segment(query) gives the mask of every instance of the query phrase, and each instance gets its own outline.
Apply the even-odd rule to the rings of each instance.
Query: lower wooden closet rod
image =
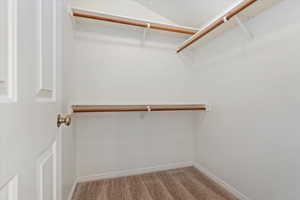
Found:
[[[132,107],[133,108],[129,107],[109,108],[73,108],[73,112],[76,113],[86,113],[105,112],[138,112],[157,111],[206,111],[207,109],[207,108],[203,106],[184,107],[151,107],[149,106],[144,108]]]

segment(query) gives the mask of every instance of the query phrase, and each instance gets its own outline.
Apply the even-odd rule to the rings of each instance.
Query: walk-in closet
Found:
[[[300,195],[299,173],[300,131],[299,125],[300,97],[300,36],[300,1],[293,0],[0,0],[0,200],[298,200]]]

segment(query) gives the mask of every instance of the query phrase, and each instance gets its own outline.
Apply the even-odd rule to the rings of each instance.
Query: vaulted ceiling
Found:
[[[189,26],[197,28],[201,28],[202,27],[227,10],[243,0],[72,0],[72,6],[86,9],[104,12],[112,14],[151,20],[156,21],[175,24],[185,26]],[[283,0],[259,0],[254,4],[238,15],[242,18],[247,18],[255,16],[258,13]]]
[[[239,2],[241,0],[133,0],[164,17],[171,20],[177,24],[181,25],[188,26],[200,27],[207,23],[213,19],[218,15]]]
[[[96,11],[107,13],[115,15],[125,16],[149,20],[158,22],[181,25],[184,26],[189,26],[197,28],[201,28],[205,25],[209,23],[214,19],[244,0],[71,0],[73,7],[86,9]],[[255,16],[259,13],[262,12],[277,3],[284,0],[258,0],[252,5],[238,15],[241,19],[243,21]],[[229,22],[216,30],[206,38],[213,38],[236,25],[235,19]]]
[[[216,17],[223,13],[227,10],[231,8],[242,0],[133,0],[164,17],[170,20],[179,25],[187,26],[200,27],[208,23]],[[283,0],[259,0],[246,10],[239,14],[242,18],[248,18],[252,17],[266,9]]]

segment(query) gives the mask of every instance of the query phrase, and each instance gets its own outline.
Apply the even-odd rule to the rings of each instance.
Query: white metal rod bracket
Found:
[[[147,27],[144,29],[143,33],[143,37],[141,43],[142,47],[143,46],[147,38],[147,34],[149,31],[151,27],[151,24],[149,23],[147,23]]]
[[[148,112],[151,112],[151,108],[152,107],[148,106],[147,107]]]
[[[140,115],[140,119],[144,119],[147,112],[151,112],[151,106],[148,105],[146,106],[147,110],[146,112],[141,112]]]
[[[69,6],[68,5],[67,11],[69,15],[71,18],[72,24],[75,25],[76,23],[76,19],[73,17],[74,15],[73,9]]]
[[[224,16],[223,20],[225,24],[226,23],[228,22],[227,16]]]
[[[212,109],[211,104],[207,104],[205,105],[206,109],[206,112],[210,112]]]

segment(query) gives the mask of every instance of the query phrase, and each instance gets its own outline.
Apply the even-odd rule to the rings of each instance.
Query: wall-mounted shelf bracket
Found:
[[[213,31],[217,28],[222,25],[241,12],[259,0],[243,0],[237,4],[232,8],[228,10],[223,14],[215,19],[211,22],[205,26],[195,34],[188,39],[177,49],[177,53],[181,53],[180,52],[188,47],[193,44],[200,39],[204,37],[208,34]],[[243,29],[248,31],[246,32],[249,32],[242,23],[237,22],[243,27]]]
[[[242,30],[246,35],[249,39],[253,39],[254,37],[253,33],[248,29],[238,16],[235,16],[234,18],[235,20]]]
[[[205,104],[206,110],[204,111],[209,112],[213,109],[212,108],[211,104]]]
[[[143,119],[144,119],[146,114],[152,111],[151,108],[152,107],[148,105],[146,108],[147,108],[147,111],[143,112],[140,113],[140,118]]]
[[[143,31],[143,35],[141,43],[142,47],[144,45],[147,38],[147,34],[150,30],[151,28],[151,24],[149,23],[147,23],[147,27],[145,27]]]
[[[223,19],[224,23],[227,23],[228,21],[227,16],[224,16]]]
[[[67,12],[71,18],[72,24],[75,25],[76,23],[76,19],[72,16],[74,16],[74,13],[72,7],[69,6],[67,9]]]

